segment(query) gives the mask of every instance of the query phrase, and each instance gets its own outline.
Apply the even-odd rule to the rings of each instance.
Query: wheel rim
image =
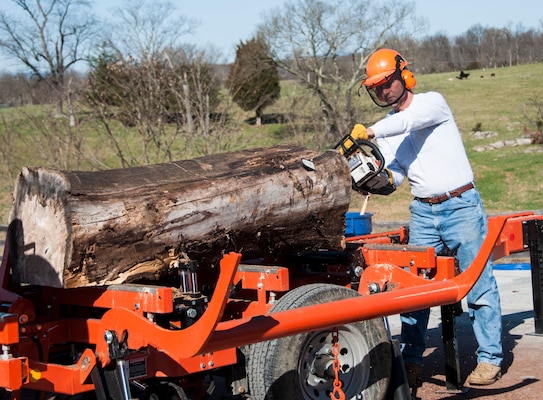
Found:
[[[332,351],[332,331],[320,331],[310,333],[304,343],[298,364],[298,371],[299,383],[304,400],[310,400],[329,399],[335,377],[332,367],[333,358]],[[370,360],[368,354],[368,347],[364,336],[358,329],[352,329],[348,326],[342,326],[338,332],[338,342],[340,347],[339,358],[341,369],[339,376],[343,384],[342,389],[347,399],[356,398],[368,384],[370,372]]]

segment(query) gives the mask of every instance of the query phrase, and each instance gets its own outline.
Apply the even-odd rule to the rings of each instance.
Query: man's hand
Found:
[[[388,168],[384,168],[379,174],[373,177],[366,181],[360,186],[353,186],[354,189],[362,193],[369,193],[383,195],[388,195],[395,191],[396,188],[393,182],[392,173]]]
[[[349,136],[348,136],[343,140],[343,144],[342,148],[339,148],[340,153],[342,154],[354,145],[353,141],[350,139],[359,140],[367,140],[369,139],[367,130],[364,125],[356,124],[353,128]]]
[[[393,185],[394,185],[392,171],[387,168],[383,168],[383,169],[382,173],[387,175],[388,179],[388,184]]]
[[[367,130],[365,126],[361,124],[355,124],[355,125],[351,132],[351,136],[356,140],[360,139],[364,140],[368,140],[369,138]]]

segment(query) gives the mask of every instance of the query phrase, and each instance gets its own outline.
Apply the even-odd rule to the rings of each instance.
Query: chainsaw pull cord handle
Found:
[[[335,378],[333,384],[333,389],[330,395],[330,399],[345,400],[345,395],[341,388],[343,384],[339,377],[339,373],[341,370],[341,364],[339,360],[340,347],[338,342],[339,338],[337,326],[332,329],[332,352],[334,359],[332,366],[335,374]]]

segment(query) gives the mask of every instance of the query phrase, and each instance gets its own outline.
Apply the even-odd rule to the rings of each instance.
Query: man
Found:
[[[381,49],[372,54],[368,61],[366,69],[367,77],[362,83],[374,102],[381,107],[391,106],[392,110],[387,116],[367,129],[360,124],[356,124],[351,135],[356,138],[375,138],[385,158],[391,186],[399,186],[407,177],[414,199],[410,205],[409,244],[434,247],[437,254],[448,250],[458,259],[460,271],[464,271],[476,257],[487,232],[487,220],[480,196],[473,181],[473,173],[462,142],[461,136],[447,103],[439,93],[433,92],[414,94],[412,90],[416,83],[413,73],[406,68],[408,63],[398,52],[388,49]],[[470,385],[485,385],[492,384],[501,377],[501,365],[503,358],[501,335],[501,310],[499,294],[490,260],[479,279],[467,296],[469,314],[478,344],[477,357],[478,365],[468,378]],[[402,329],[403,355],[410,387],[417,387],[422,385],[420,377],[429,313],[428,309],[401,315]]]

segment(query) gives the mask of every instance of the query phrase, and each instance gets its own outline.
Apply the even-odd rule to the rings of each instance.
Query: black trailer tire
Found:
[[[320,400],[329,399],[333,386],[334,376],[330,366],[333,359],[331,355],[332,334],[330,330],[320,330],[253,344],[248,351],[248,381],[252,400]],[[338,327],[338,340],[341,350],[339,355],[342,370],[340,374],[346,399],[364,399],[381,400],[385,398],[390,381],[392,360],[392,349],[389,336],[383,318],[362,321]],[[312,284],[299,287],[284,295],[273,307],[271,313],[356,296],[357,292],[341,286],[328,284]]]

